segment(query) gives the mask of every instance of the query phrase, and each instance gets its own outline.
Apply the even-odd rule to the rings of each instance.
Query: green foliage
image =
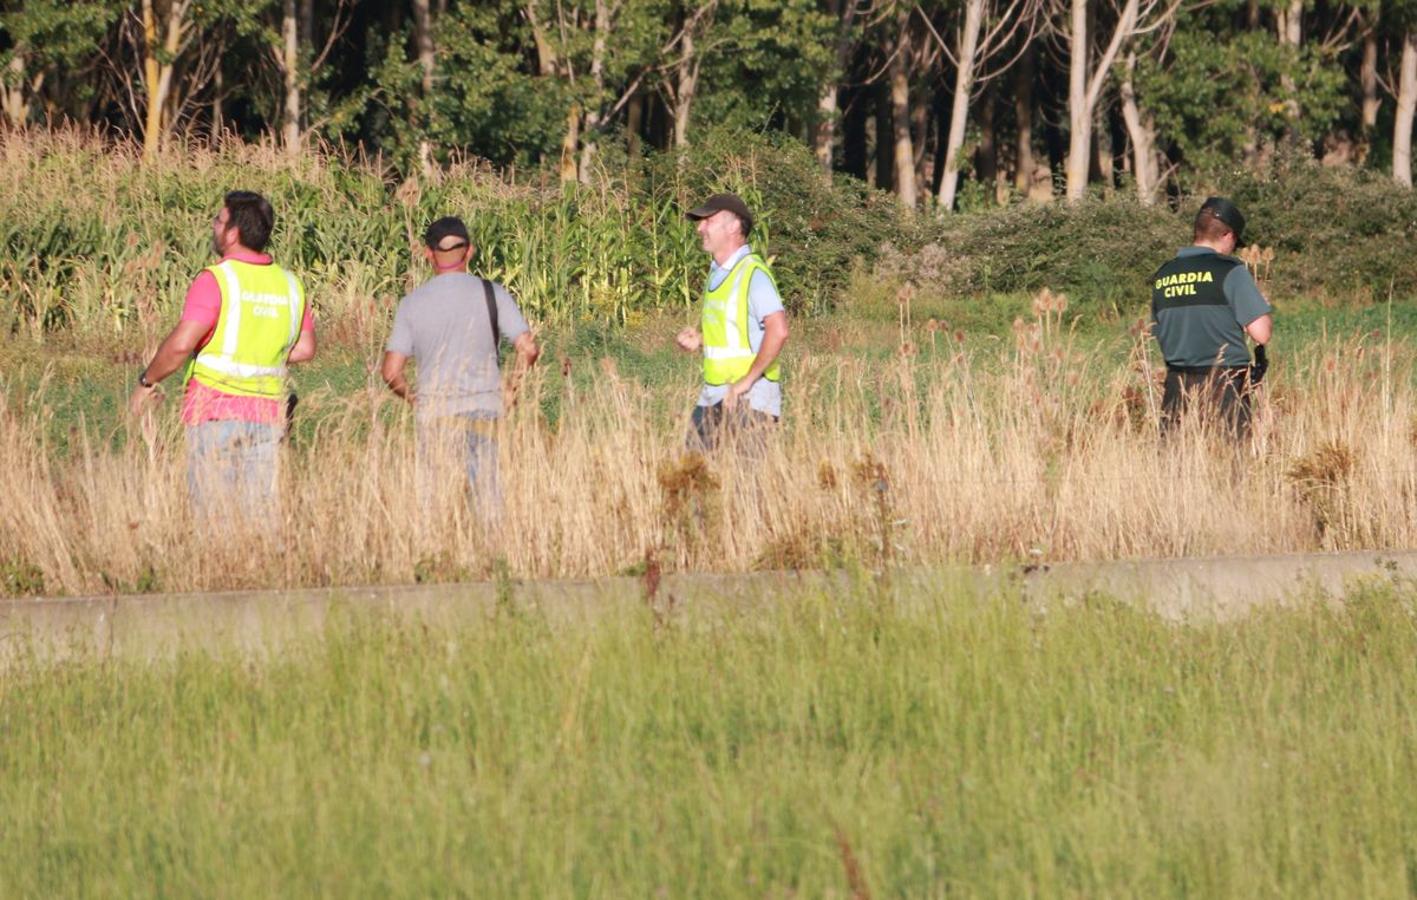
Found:
[[[703,62],[704,94],[694,114],[701,130],[724,126],[763,129],[774,125],[798,128],[813,114],[821,84],[835,64],[832,43],[837,20],[823,11],[817,0],[739,0],[720,11],[721,24],[709,35],[715,46]]]
[[[925,246],[916,254],[887,253],[882,259],[880,272],[950,295],[1030,292],[1046,287],[1069,294],[1073,311],[1097,311],[1112,315],[1134,307],[1139,291],[1155,268],[1189,238],[1178,217],[1167,209],[1142,206],[1130,197],[1107,200],[1092,199],[1076,204],[1019,204],[1000,210],[984,210],[950,216],[940,223]]]
[[[1168,56],[1159,64],[1154,55],[1143,57],[1137,72],[1137,89],[1143,103],[1154,116],[1163,140],[1173,145],[1185,166],[1184,182],[1204,178],[1258,147],[1283,142],[1291,132],[1311,143],[1326,133],[1348,103],[1345,74],[1332,56],[1310,44],[1298,49],[1278,42],[1268,32],[1246,31],[1228,35],[1196,27],[1180,30],[1170,39]]]
[[[876,267],[881,276],[914,283],[950,297],[1031,292],[1046,287],[1069,294],[1072,311],[1131,314],[1144,306],[1147,278],[1179,247],[1190,243],[1192,219],[1203,195],[1180,197],[1174,205],[1142,206],[1129,196],[1071,204],[1020,204],[1003,209],[960,214],[944,220],[917,253],[887,249]],[[1417,239],[1417,193],[1394,189],[1389,180],[1373,172],[1321,165],[1301,152],[1278,151],[1269,165],[1255,169],[1237,168],[1214,175],[1210,189],[1234,198],[1247,216],[1246,240],[1277,251],[1267,282],[1272,298],[1282,302],[1303,298],[1364,302],[1385,299],[1390,289],[1399,300],[1417,295],[1417,270],[1410,264],[1412,242]]]
[[[901,219],[898,206],[891,197],[844,176],[825,177],[809,150],[797,142],[778,134],[712,128],[688,154],[660,156],[650,161],[651,193],[658,197],[673,198],[685,208],[716,191],[732,190],[740,194],[759,217],[752,243],[769,257],[788,308],[798,311],[820,310],[832,304],[837,290],[846,284],[853,266],[874,258],[883,242],[914,248],[919,236]]]
[[[652,310],[696,304],[707,262],[684,211],[715,190],[738,188],[758,212],[762,226],[754,238],[775,260],[783,295],[794,310],[823,308],[844,282],[855,259],[871,260],[880,242],[910,243],[897,224],[894,202],[845,180],[826,181],[805,149],[793,142],[719,129],[690,154],[653,156],[632,165],[609,154],[592,185],[562,185],[552,177],[531,184],[511,182],[477,166],[457,166],[442,178],[387,185],[380,170],[331,158],[290,162],[253,157],[238,147],[185,168],[149,168],[121,157],[104,159],[94,148],[16,142],[7,191],[0,194],[0,282],[4,289],[0,326],[44,331],[64,327],[111,331],[168,320],[195,273],[210,262],[209,221],[226,191],[238,186],[261,191],[271,199],[278,215],[271,250],[305,279],[317,312],[326,317],[362,314],[376,297],[389,304],[425,275],[412,251],[427,223],[446,213],[464,216],[481,251],[474,265],[481,273],[505,282],[537,320],[603,322],[621,326]]]
[[[37,565],[19,558],[12,558],[0,564],[0,594],[7,596],[38,596],[45,594],[45,582],[43,572]]]
[[[1374,172],[1323,166],[1301,154],[1281,154],[1273,165],[1263,170],[1237,170],[1226,182],[1228,190],[1247,215],[1247,238],[1252,242],[1277,249],[1273,283],[1279,297],[1304,296],[1343,299],[1385,300],[1391,291],[1398,299],[1417,297],[1417,267],[1412,266],[1412,249],[1417,239],[1417,192],[1395,189],[1390,180]]]

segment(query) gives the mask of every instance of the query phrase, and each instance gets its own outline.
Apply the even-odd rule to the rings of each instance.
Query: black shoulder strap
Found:
[[[494,293],[494,289],[490,280],[483,278],[482,282],[493,343],[495,353],[500,344],[500,335],[498,321],[497,307]]]

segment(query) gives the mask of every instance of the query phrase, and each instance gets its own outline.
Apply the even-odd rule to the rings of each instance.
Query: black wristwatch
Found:
[[[147,379],[147,369],[145,366],[140,372],[138,379],[138,382],[140,386],[146,389],[150,389],[156,386],[156,382],[152,382]]]

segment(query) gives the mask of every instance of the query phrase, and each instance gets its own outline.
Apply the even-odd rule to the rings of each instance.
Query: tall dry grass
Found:
[[[1375,336],[1286,348],[1259,398],[1254,441],[1239,450],[1196,428],[1163,443],[1155,425],[1160,386],[1139,338],[1129,363],[1078,349],[1047,302],[998,352],[958,350],[953,334],[915,327],[895,359],[884,364],[797,348],[790,362],[785,420],[758,461],[724,453],[698,462],[681,450],[692,393],[682,386],[646,386],[620,375],[607,359],[589,387],[569,378],[556,387],[534,372],[500,432],[504,512],[491,528],[446,493],[443,509],[421,509],[414,487],[413,428],[380,387],[345,397],[308,389],[302,408],[321,420],[313,436],[286,452],[281,527],[263,536],[196,524],[188,508],[182,436],[171,401],[162,418],[115,445],[85,433],[66,457],[47,452],[44,435],[51,384],[21,398],[11,390],[0,417],[0,469],[6,473],[7,502],[0,505],[0,564],[8,566],[7,589],[62,593],[364,583],[487,577],[495,571],[526,577],[598,576],[631,570],[651,556],[667,567],[713,571],[942,561],[1042,561],[1409,547],[1417,543],[1417,408],[1411,347]],[[561,410],[553,427],[541,411],[551,405]]]

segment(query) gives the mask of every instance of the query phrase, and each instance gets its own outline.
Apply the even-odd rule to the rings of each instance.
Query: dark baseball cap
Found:
[[[459,238],[466,244],[471,242],[470,236],[465,224],[460,218],[453,216],[448,216],[439,219],[430,224],[425,232],[424,239],[427,246],[432,249],[438,249],[445,238],[452,236]]]
[[[1227,198],[1221,197],[1209,197],[1202,205],[1201,210],[1209,212],[1213,217],[1229,227],[1235,236],[1237,248],[1245,246],[1244,235],[1245,219],[1237,206]]]
[[[730,211],[739,218],[743,226],[743,234],[748,234],[752,229],[754,222],[753,216],[746,204],[739,196],[733,193],[719,193],[710,197],[700,206],[690,210],[686,213],[686,217],[692,220],[698,220],[706,218],[720,211]]]

